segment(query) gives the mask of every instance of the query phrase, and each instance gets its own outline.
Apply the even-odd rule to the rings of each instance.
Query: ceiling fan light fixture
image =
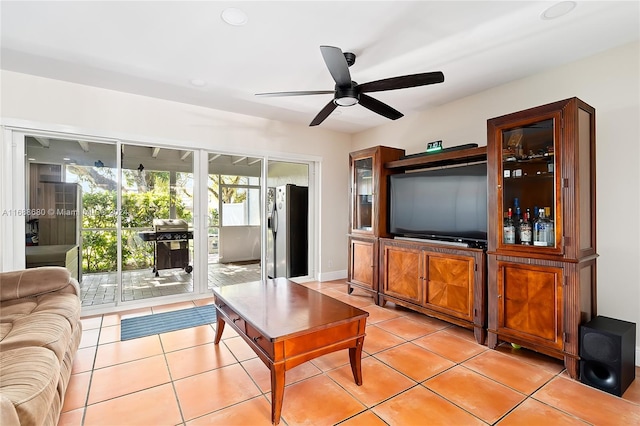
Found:
[[[356,97],[350,96],[343,96],[345,97],[336,98],[334,99],[334,103],[339,106],[351,106],[356,105],[359,101],[360,100]]]
[[[233,26],[242,26],[246,24],[248,20],[246,13],[240,9],[231,7],[223,10],[221,14],[221,19],[226,23]]]
[[[351,106],[355,105],[359,103],[359,94],[355,87],[357,83],[352,83],[351,87],[341,88],[336,86],[336,90],[334,98],[334,104],[338,106]]]

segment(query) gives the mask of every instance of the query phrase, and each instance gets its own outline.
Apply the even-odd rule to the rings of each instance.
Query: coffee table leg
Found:
[[[216,334],[214,342],[214,344],[218,344],[220,342],[222,334],[223,334],[225,323],[220,313],[221,312],[217,312],[217,321]]]
[[[349,355],[351,367],[355,382],[358,386],[362,385],[363,381],[362,377],[361,364],[361,360],[364,338],[362,337],[357,339],[355,347],[349,348]]]
[[[285,367],[283,363],[271,364],[270,368],[271,372],[271,391],[272,403],[271,418],[273,425],[277,425],[280,421],[284,393],[285,381]]]

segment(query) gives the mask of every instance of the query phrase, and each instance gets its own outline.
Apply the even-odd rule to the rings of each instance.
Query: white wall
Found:
[[[319,272],[326,275],[336,274],[346,276],[348,211],[347,195],[348,171],[346,166],[351,139],[349,135],[316,127],[292,125],[189,105],[6,71],[0,71],[0,112],[3,122],[21,120],[55,126],[72,133],[80,132],[97,136],[106,136],[123,140],[152,142],[157,145],[166,144],[224,152],[242,152],[254,155],[269,154],[271,159],[286,160],[314,157],[321,160],[319,198],[321,202],[319,215],[321,262]],[[9,141],[4,139],[2,149],[6,151]],[[329,256],[332,261],[332,268],[327,267]],[[6,189],[4,180],[1,185]]]
[[[356,135],[353,140],[353,148],[357,149],[375,145],[390,145],[406,149],[408,154],[424,152],[427,141],[442,140],[445,148],[466,143],[486,144],[486,119],[575,96],[596,108],[597,180],[597,246],[599,255],[598,264],[598,314],[637,323],[637,341],[640,345],[640,166],[640,44],[636,42],[524,79],[500,86],[476,95],[423,112]]]

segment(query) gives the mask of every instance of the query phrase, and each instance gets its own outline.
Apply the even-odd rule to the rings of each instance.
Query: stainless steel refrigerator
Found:
[[[268,189],[267,204],[267,239],[266,258],[267,264],[266,273],[269,278],[284,277],[288,278],[308,275],[308,188],[290,184]]]

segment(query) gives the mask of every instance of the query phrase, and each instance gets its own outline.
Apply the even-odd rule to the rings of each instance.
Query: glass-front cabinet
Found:
[[[373,218],[372,214],[373,210],[373,157],[367,157],[354,160],[354,182],[353,189],[354,193],[353,200],[353,228],[359,231],[371,231]]]
[[[377,303],[378,283],[378,255],[379,249],[378,238],[388,236],[388,218],[387,209],[388,189],[388,175],[394,171],[384,168],[385,163],[400,159],[406,152],[401,149],[382,146],[377,146],[350,153],[349,157],[350,175],[349,187],[350,191],[349,243],[348,250],[349,255],[347,284],[349,293],[356,287],[371,293]]]
[[[501,235],[498,241],[500,247],[508,249],[519,249],[528,251],[532,249],[558,253],[562,250],[561,238],[562,234],[560,211],[561,205],[557,192],[561,179],[561,170],[557,167],[556,158],[561,149],[556,142],[560,139],[559,132],[560,114],[556,113],[548,116],[525,121],[516,126],[502,129],[497,134],[501,148],[497,153],[499,157],[498,163],[500,167],[498,190],[498,198],[502,214],[502,226],[497,229]]]
[[[488,346],[493,349],[502,341],[514,343],[564,360],[569,375],[575,379],[578,375],[579,343],[579,326],[596,316],[596,294],[595,169],[595,109],[577,98],[571,98],[488,120],[487,146],[489,219],[487,296],[488,300]]]
[[[377,146],[350,153],[349,157],[350,163],[350,233],[379,237],[388,235],[387,214],[386,204],[388,195],[387,188],[387,176],[392,172],[384,167],[385,163],[399,159],[405,152],[400,149],[382,146]]]

